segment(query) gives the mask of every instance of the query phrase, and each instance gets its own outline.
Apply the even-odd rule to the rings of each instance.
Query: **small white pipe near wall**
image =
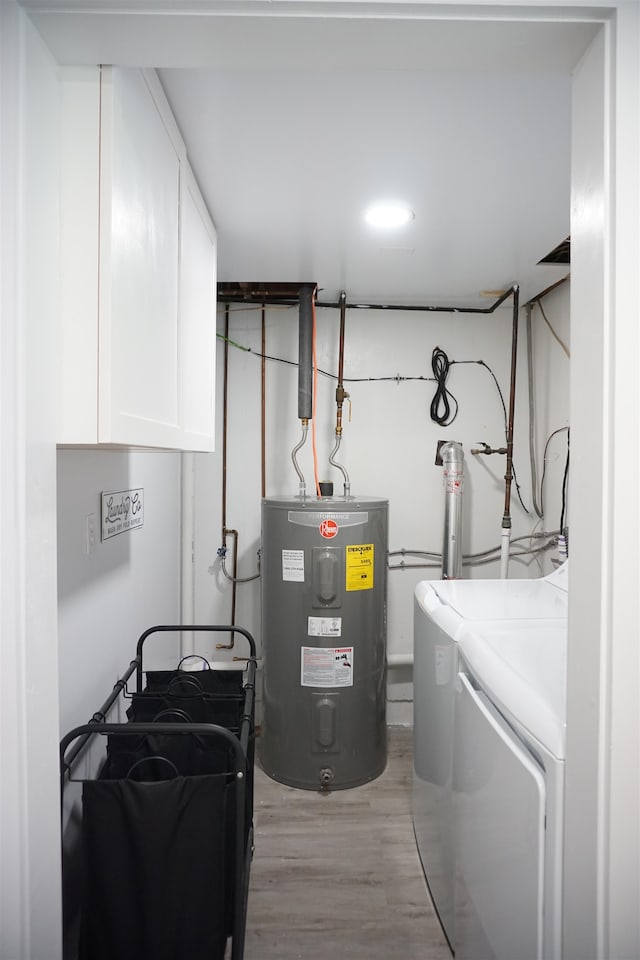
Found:
[[[501,535],[501,561],[500,574],[502,579],[508,579],[510,542],[510,527],[503,527]]]
[[[195,535],[195,462],[193,453],[187,452],[181,454],[181,594],[180,598],[181,624],[193,624],[195,615],[194,545]],[[188,656],[196,651],[193,631],[182,633],[180,641],[181,657]]]
[[[386,659],[388,667],[413,666],[413,659],[414,661],[413,653],[387,653]]]

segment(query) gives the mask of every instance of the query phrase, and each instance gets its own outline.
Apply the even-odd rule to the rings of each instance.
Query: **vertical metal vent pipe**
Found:
[[[299,480],[299,495],[303,500],[306,496],[306,483],[297,461],[297,454],[306,441],[309,421],[313,414],[313,297],[315,290],[315,285],[305,284],[299,288],[299,351],[298,374],[298,414],[302,427],[302,437],[292,450],[291,459]]]
[[[456,442],[448,442],[441,445],[440,454],[443,464],[443,477],[445,492],[445,510],[442,561],[442,579],[459,579],[462,575],[462,526],[463,504],[464,460],[462,445]]]
[[[313,371],[313,365],[312,352],[313,348],[312,335],[313,322],[312,309],[312,300],[314,289],[313,285],[304,285],[300,287],[299,316],[299,366],[298,389],[298,417],[303,421],[311,419],[313,414],[313,397],[312,393]]]

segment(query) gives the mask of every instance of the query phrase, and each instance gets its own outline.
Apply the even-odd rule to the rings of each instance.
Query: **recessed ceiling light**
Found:
[[[368,224],[375,227],[388,228],[398,227],[406,224],[414,219],[414,212],[405,205],[388,203],[383,203],[374,205],[367,210],[365,214],[365,219]]]

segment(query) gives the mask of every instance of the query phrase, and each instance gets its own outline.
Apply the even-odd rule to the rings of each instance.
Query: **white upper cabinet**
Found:
[[[61,235],[60,444],[135,446],[212,451],[214,440],[216,266],[216,234],[187,160],[185,148],[155,72],[107,67],[64,70],[61,76],[62,133]]]

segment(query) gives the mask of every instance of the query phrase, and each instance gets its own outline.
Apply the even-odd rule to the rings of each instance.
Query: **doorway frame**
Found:
[[[603,132],[601,180],[589,198],[601,201],[600,221],[577,216],[581,198],[573,194],[572,250],[585,250],[584,267],[572,265],[579,309],[572,306],[572,346],[590,358],[589,370],[596,380],[573,374],[571,389],[573,478],[570,483],[573,548],[570,575],[568,717],[564,860],[564,958],[606,960],[640,955],[640,841],[636,816],[640,805],[640,725],[638,711],[640,684],[638,584],[640,580],[639,462],[640,410],[638,391],[640,356],[636,314],[640,252],[640,203],[637,172],[640,168],[640,9],[633,0],[606,3],[544,0],[516,0],[498,5],[481,0],[426,2],[299,0],[212,2],[197,5],[213,16],[229,12],[230,6],[243,16],[322,16],[438,18],[601,23],[603,44],[601,87]],[[29,691],[40,670],[50,670],[51,656],[39,662],[45,632],[54,644],[57,620],[50,606],[56,583],[55,562],[46,572],[36,551],[27,549],[34,532],[42,531],[42,514],[29,498],[29,456],[38,442],[46,445],[38,482],[55,491],[55,437],[42,438],[32,420],[28,307],[20,285],[29,274],[28,265],[7,254],[11,240],[26,230],[20,196],[6,189],[14,174],[22,116],[5,103],[0,118],[3,201],[0,336],[3,369],[25,370],[25,378],[1,377],[0,396],[3,411],[14,411],[17,428],[3,415],[0,496],[15,494],[18,507],[15,524],[4,530],[0,558],[3,572],[2,607],[0,698],[17,709],[15,726],[7,734],[16,771],[3,799],[17,818],[15,862],[29,863],[36,811],[30,805],[36,769],[51,771],[50,739],[39,742],[29,714]],[[1,15],[4,32],[0,68],[21,76],[27,65],[7,60],[21,55],[22,17],[47,7],[46,0],[29,0]],[[18,888],[16,908],[27,933],[43,904],[30,901],[27,880]],[[144,0],[136,5],[155,18],[174,16],[187,5],[175,0],[173,11],[160,2]],[[90,16],[93,3],[56,5],[59,16]],[[58,836],[45,838],[53,871]],[[51,800],[58,794],[50,775],[45,790]],[[51,875],[52,896],[59,887],[58,878]],[[56,518],[48,516],[44,527],[50,532]],[[14,659],[16,674],[3,668]]]

